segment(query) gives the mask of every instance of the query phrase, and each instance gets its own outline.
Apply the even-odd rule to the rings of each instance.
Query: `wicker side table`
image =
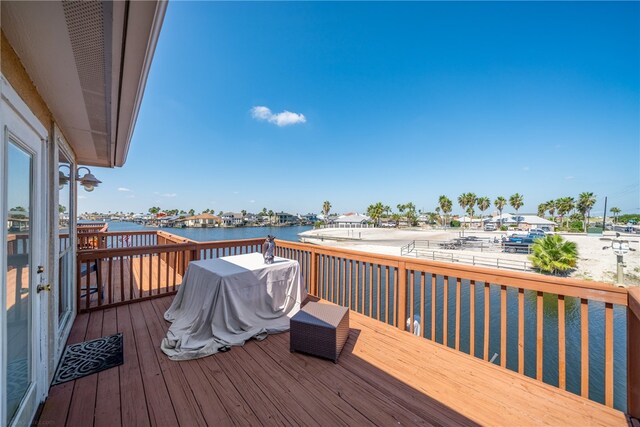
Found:
[[[349,309],[341,306],[309,302],[297,313],[290,319],[290,352],[301,352],[329,359],[336,363],[340,353],[349,336]]]

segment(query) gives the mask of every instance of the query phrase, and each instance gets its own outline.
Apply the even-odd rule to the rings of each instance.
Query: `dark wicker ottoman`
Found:
[[[290,351],[301,352],[329,359],[336,363],[340,353],[349,336],[349,309],[341,306],[309,302],[290,319]]]

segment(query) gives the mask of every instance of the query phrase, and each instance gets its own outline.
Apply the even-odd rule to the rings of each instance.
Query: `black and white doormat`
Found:
[[[123,336],[121,332],[117,334],[67,346],[62,357],[51,385],[56,385],[92,374],[114,367],[121,365],[123,362]]]

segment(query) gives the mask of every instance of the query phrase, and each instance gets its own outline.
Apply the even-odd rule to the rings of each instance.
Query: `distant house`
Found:
[[[221,217],[222,221],[222,223],[226,226],[239,226],[243,225],[243,215],[240,213],[228,212],[224,212]]]
[[[557,224],[554,222],[533,214],[510,214],[504,213],[502,216],[498,215],[484,220],[485,223],[493,223],[497,226],[503,225],[510,226],[518,226],[519,229],[526,230],[537,228],[547,231],[554,231]]]
[[[158,219],[158,226],[161,227],[172,227],[176,226],[176,223],[180,221],[183,216],[177,215],[173,215],[169,216],[165,216],[161,218]]]
[[[244,217],[244,222],[248,223],[246,224],[254,225],[259,223],[260,222],[260,218],[258,215],[251,213],[247,213]]]
[[[317,222],[319,219],[317,215],[318,214],[311,213],[307,213],[309,214],[301,215],[301,219],[306,222],[313,223]]]
[[[186,227],[214,227],[219,225],[221,221],[221,218],[215,215],[208,213],[203,213],[201,214],[185,218],[182,221]]]
[[[283,212],[280,212],[275,214],[277,218],[277,223],[280,224],[293,224],[298,222],[298,216]]]
[[[485,220],[478,218],[471,218],[467,216],[462,216],[464,217],[454,217],[454,220],[460,221],[462,227],[463,226],[469,226],[469,224],[471,228],[481,228],[484,222],[486,222]]]
[[[368,216],[357,213],[348,213],[338,217],[333,223],[335,227],[342,228],[359,228],[368,226],[368,225],[371,220],[372,219]]]

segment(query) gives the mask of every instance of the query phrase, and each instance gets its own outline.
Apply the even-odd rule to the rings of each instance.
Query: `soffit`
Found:
[[[152,1],[139,2],[81,1],[36,1],[32,2],[2,1],[2,28],[35,85],[76,154],[77,162],[81,164],[110,167],[121,166],[125,161],[151,61],[167,3]]]

